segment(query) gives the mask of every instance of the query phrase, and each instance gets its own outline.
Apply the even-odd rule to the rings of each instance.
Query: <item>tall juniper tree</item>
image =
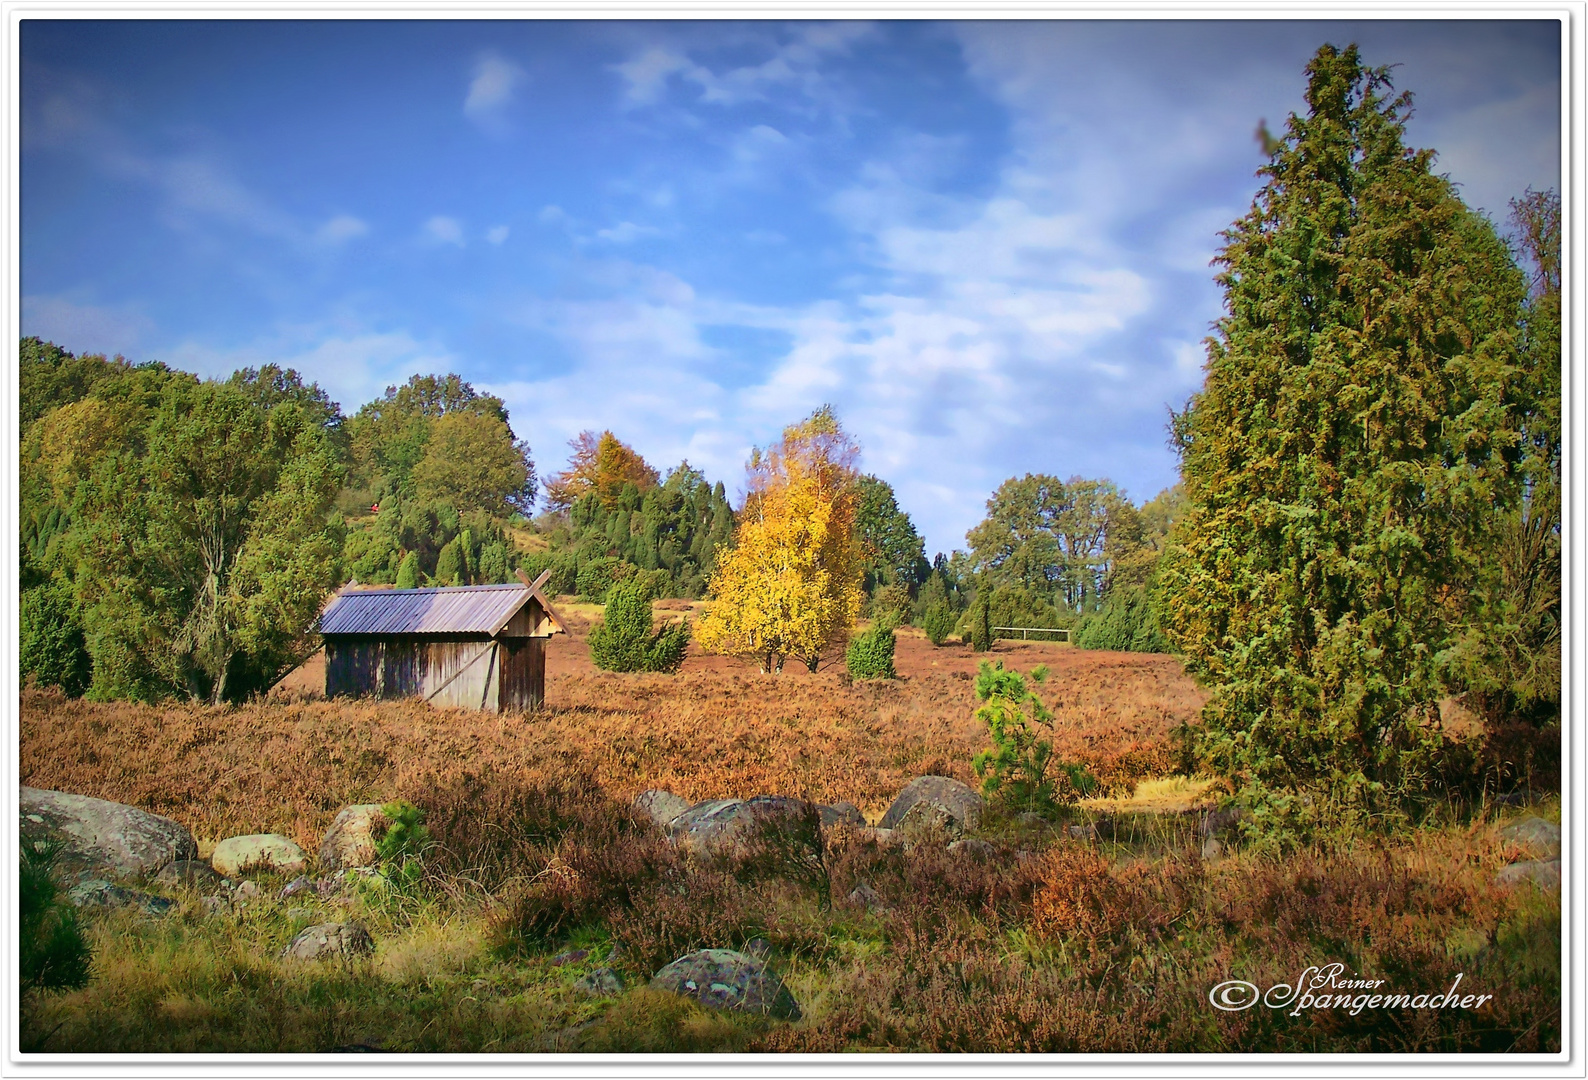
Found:
[[[1205,386],[1173,422],[1189,507],[1163,567],[1164,623],[1211,694],[1203,713],[1202,749],[1212,763],[1256,796],[1265,788],[1312,788],[1357,807],[1385,806],[1426,788],[1436,741],[1441,662],[1483,563],[1498,514],[1518,498],[1517,335],[1525,282],[1489,221],[1462,204],[1448,180],[1431,172],[1435,154],[1402,143],[1411,96],[1394,94],[1388,69],[1363,67],[1357,49],[1325,45],[1307,65],[1307,116],[1292,116],[1250,212],[1228,229],[1218,261],[1227,310],[1209,341]]]

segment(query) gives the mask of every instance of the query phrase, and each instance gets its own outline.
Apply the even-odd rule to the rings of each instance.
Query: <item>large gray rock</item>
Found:
[[[710,1008],[759,1014],[787,1020],[797,1020],[802,1016],[798,1004],[779,978],[760,960],[741,952],[717,949],[705,949],[680,957],[658,971],[648,985],[654,989],[689,997]]]
[[[306,961],[349,958],[374,952],[374,942],[367,930],[355,923],[328,923],[308,927],[301,931],[283,951],[281,958]]]
[[[1500,834],[1502,840],[1524,848],[1536,854],[1558,857],[1561,850],[1561,831],[1560,826],[1530,814],[1502,828]]]
[[[251,871],[273,872],[283,874],[297,874],[307,867],[308,856],[301,847],[288,838],[279,834],[252,834],[227,838],[217,845],[211,857],[211,865],[219,873],[228,877],[235,877]]]
[[[783,796],[757,796],[747,800],[712,800],[695,805],[675,818],[668,827],[668,835],[679,848],[699,856],[736,857],[750,853],[750,843],[780,830],[788,841],[796,846],[820,843],[819,817],[811,822],[811,804],[799,799]]]
[[[25,841],[35,843],[53,841],[59,848],[57,866],[65,876],[84,873],[114,877],[135,877],[154,873],[173,861],[197,858],[197,844],[187,829],[176,821],[123,804],[84,796],[23,786],[20,793],[21,833]]]
[[[690,809],[692,804],[681,796],[662,789],[650,789],[642,792],[633,799],[633,806],[650,816],[655,823],[664,829],[681,814]]]
[[[1503,885],[1516,885],[1528,880],[1539,888],[1548,891],[1559,890],[1561,883],[1561,861],[1556,859],[1546,861],[1538,860],[1515,863],[1502,868],[1496,876],[1496,883]]]
[[[376,866],[380,860],[376,844],[385,834],[390,822],[379,804],[359,804],[343,808],[333,820],[322,840],[318,858],[321,869],[328,872],[344,869]]]
[[[879,824],[880,828],[913,831],[940,829],[955,836],[974,829],[979,822],[984,808],[984,802],[980,794],[962,782],[942,776],[922,776],[908,783],[890,806]]]

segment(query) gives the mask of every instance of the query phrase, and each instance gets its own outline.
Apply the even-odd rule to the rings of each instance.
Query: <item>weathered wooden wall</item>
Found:
[[[480,636],[387,636],[342,635],[326,637],[326,697],[420,698],[438,705],[497,711],[537,708],[544,700],[544,639],[502,638],[494,641]]]

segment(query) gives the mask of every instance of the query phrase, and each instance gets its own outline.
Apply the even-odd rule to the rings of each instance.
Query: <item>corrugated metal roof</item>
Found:
[[[497,634],[529,599],[538,597],[537,590],[517,584],[462,587],[344,591],[335,596],[320,615],[320,634],[393,634],[466,633]]]

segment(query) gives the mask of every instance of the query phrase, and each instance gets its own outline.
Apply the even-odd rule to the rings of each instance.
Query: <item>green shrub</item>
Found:
[[[406,800],[396,799],[384,805],[381,810],[389,823],[385,832],[376,843],[376,850],[381,864],[383,876],[400,888],[409,888],[418,881],[422,873],[424,855],[430,846],[430,835],[423,823],[424,812]]]
[[[490,543],[483,546],[480,554],[478,578],[481,583],[497,584],[510,582],[513,577],[510,556],[506,545],[502,543]]]
[[[60,900],[52,871],[58,850],[50,843],[25,839],[21,843],[18,908],[18,954],[22,994],[39,989],[67,989],[83,987],[88,980],[91,951],[77,923],[75,909]]]
[[[922,626],[929,640],[936,646],[942,646],[956,626],[957,620],[954,612],[946,602],[940,600],[933,603],[926,610],[922,618]]]
[[[971,617],[970,632],[970,641],[974,651],[983,652],[990,650],[992,646],[991,591],[990,586],[984,584],[978,590],[978,594]]]
[[[20,639],[19,673],[24,680],[31,673],[39,685],[58,686],[69,696],[80,697],[89,686],[92,667],[77,606],[68,588],[59,582],[49,582],[22,593],[19,607]]]
[[[1083,619],[1075,631],[1074,642],[1079,648],[1105,650],[1164,653],[1170,652],[1169,644],[1159,629],[1156,613],[1152,608],[1146,588],[1138,587],[1112,598],[1102,610]]]
[[[419,562],[417,552],[410,551],[403,558],[396,575],[396,588],[407,589],[417,588],[419,583]]]
[[[439,553],[434,576],[435,582],[438,586],[454,586],[467,584],[466,567],[466,557],[459,539],[455,538],[445,545]]]
[[[576,592],[582,602],[605,603],[612,587],[632,575],[634,568],[618,559],[607,557],[599,557],[584,560],[580,563],[576,577]]]
[[[556,552],[542,551],[521,557],[519,566],[533,582],[540,574],[549,570],[551,574],[543,590],[550,596],[573,594],[576,590],[576,559],[573,553],[568,551]]]
[[[977,709],[976,717],[987,727],[993,746],[973,758],[973,769],[983,780],[983,794],[1013,811],[1048,814],[1095,789],[1096,781],[1083,767],[1054,759],[1051,738],[1042,737],[1045,731],[1050,737],[1054,729],[1053,716],[1018,672],[1004,670],[1002,663],[981,662],[975,686],[977,699],[986,703]],[[1039,684],[1047,679],[1047,667],[1039,665],[1031,671],[1031,679]]]
[[[592,662],[604,670],[623,672],[646,671],[672,673],[678,670],[684,659],[690,635],[687,621],[662,627],[653,633],[653,617],[650,605],[650,582],[636,581],[610,590],[603,623],[591,631],[588,641]]]
[[[846,651],[846,666],[851,677],[860,679],[883,678],[888,679],[897,678],[894,666],[895,635],[891,624],[885,620],[877,622],[872,628],[852,639]]]
[[[911,615],[910,596],[907,588],[897,584],[889,584],[877,589],[870,602],[870,616],[877,621],[888,621],[895,627],[909,623]]]

